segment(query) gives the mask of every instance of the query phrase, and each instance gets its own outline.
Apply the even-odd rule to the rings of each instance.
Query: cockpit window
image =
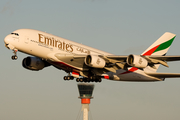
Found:
[[[17,33],[10,33],[17,36],[19,36],[19,34]]]

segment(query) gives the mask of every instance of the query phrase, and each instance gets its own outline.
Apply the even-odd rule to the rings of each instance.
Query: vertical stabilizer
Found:
[[[176,35],[172,33],[167,32],[165,33],[156,41],[146,50],[140,55],[146,56],[155,55],[165,55],[170,47],[170,46],[175,38],[176,36]]]
[[[165,33],[157,40],[147,49],[140,55],[145,56],[158,55],[162,55],[162,56],[166,55],[166,54],[170,47],[172,43],[176,36],[176,35],[172,33],[167,32]],[[148,72],[152,71],[156,72],[160,64],[156,64],[154,68],[150,67],[146,67],[144,70],[144,71],[148,71]]]

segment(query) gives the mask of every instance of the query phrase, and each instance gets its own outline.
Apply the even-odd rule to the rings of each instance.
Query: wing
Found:
[[[110,59],[114,59],[122,61],[125,61],[126,60],[128,56],[126,55],[127,56],[123,55],[125,56],[113,55],[107,55],[109,56],[105,56]]]
[[[54,54],[55,57],[62,62],[68,65],[68,66],[72,66],[70,67],[77,69],[81,71],[87,71],[88,69],[88,67],[84,64],[84,60],[86,56],[85,55],[81,55],[69,54],[65,54],[58,53]]]
[[[148,63],[152,65],[153,64],[162,64],[164,66],[169,67],[167,63],[167,62],[174,61],[179,61],[180,60],[180,56],[163,56],[158,55],[154,56],[140,56],[144,58],[148,61]],[[127,60],[128,56],[117,56],[113,55],[115,56],[107,56],[108,59],[115,59],[121,62],[126,62],[126,58]]]
[[[67,64],[72,67],[80,70],[81,71],[87,71],[91,68],[91,69],[94,68],[85,64],[85,59],[87,55],[87,54],[80,55],[78,54],[67,54],[55,53],[50,55],[52,56],[51,58],[55,57],[57,59]],[[105,60],[106,64],[102,69],[108,71],[110,71],[116,73],[116,70],[121,69],[127,69],[127,67],[132,67],[128,65],[126,61],[127,61],[128,56],[122,55],[124,56],[114,55],[96,55],[99,57]],[[164,65],[164,66],[168,67],[167,63],[165,62],[171,61],[175,61],[180,60],[180,56],[139,56],[144,58],[148,61],[149,65],[160,64]],[[96,69],[95,67],[94,69]],[[98,70],[100,70],[99,68]]]
[[[180,73],[146,73],[147,75],[160,78],[171,78],[180,77]]]
[[[52,62],[50,63],[62,64],[66,67],[70,67],[71,69],[75,69],[81,71],[89,71],[89,69],[90,69],[99,73],[102,73],[110,71],[116,73],[116,70],[120,69],[124,69],[124,67],[126,63],[125,61],[126,61],[127,56],[107,56],[97,55],[98,57],[103,58],[106,62],[106,66],[100,69],[97,69],[93,67],[91,67],[85,64],[85,59],[87,56],[87,54],[69,54],[55,53],[51,53],[47,55],[48,61]],[[61,64],[60,66],[58,67],[65,70],[66,69],[61,67],[63,66]]]

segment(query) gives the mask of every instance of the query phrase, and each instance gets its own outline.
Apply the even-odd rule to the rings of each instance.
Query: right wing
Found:
[[[156,55],[152,56],[154,55],[150,56],[142,56],[141,54],[141,57],[145,58],[148,62],[150,64],[162,64],[164,66],[169,67],[167,63],[167,62],[174,61],[179,61],[180,60],[180,56],[164,56]],[[120,62],[126,62],[126,60],[128,56],[122,56],[110,55],[105,57],[109,59],[114,59]]]
[[[68,54],[54,53],[53,56],[57,57],[55,58],[74,67],[82,70],[85,71],[89,70],[90,67],[86,65],[84,61],[87,55],[85,53],[84,55],[80,54]],[[116,70],[121,69],[127,69],[127,67],[131,67],[127,64],[126,60],[127,61],[128,56],[122,55],[124,56],[114,55],[97,55],[98,57],[103,58],[106,62],[106,66],[104,68],[105,70],[110,71],[116,73]],[[167,62],[170,61],[175,61],[180,60],[180,56],[163,56],[158,55],[154,56],[140,56],[144,58],[148,61],[148,63],[152,65],[153,64],[161,64],[167,67],[168,67]],[[151,76],[160,76],[160,74],[152,74],[151,72]],[[166,74],[161,74],[164,75]],[[149,72],[148,74],[150,74]]]
[[[171,78],[180,77],[180,73],[146,73],[147,75],[159,78]]]

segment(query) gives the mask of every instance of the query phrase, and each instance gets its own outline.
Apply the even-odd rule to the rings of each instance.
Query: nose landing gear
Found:
[[[14,54],[11,58],[13,59],[11,60],[17,60],[18,57],[15,55]]]
[[[13,51],[14,55],[10,58],[12,58],[12,60],[17,60],[18,56],[17,58],[17,51],[19,50],[15,49]]]

